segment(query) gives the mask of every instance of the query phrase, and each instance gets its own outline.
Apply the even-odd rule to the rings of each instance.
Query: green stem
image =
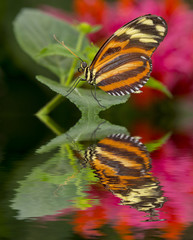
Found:
[[[62,77],[61,75],[60,82],[63,86],[64,84],[65,86],[65,75],[63,75]]]
[[[62,96],[63,95],[58,94],[50,101],[42,108],[36,113],[36,116],[45,115],[47,115],[54,109],[62,102],[66,99]]]
[[[67,80],[65,85],[68,86],[69,86],[69,85],[72,80],[74,73],[75,68],[78,60],[78,58],[75,58],[73,62],[70,70],[69,73]],[[85,34],[81,32],[80,33],[77,43],[76,50],[79,51],[80,51],[80,50],[82,46],[82,44]]]
[[[50,129],[58,136],[62,134],[64,131],[64,129],[63,129],[51,118],[47,115],[37,115],[40,120]]]
[[[41,109],[36,113],[36,116],[47,115],[53,110],[62,102],[66,99],[65,98],[59,94],[58,94],[50,101]],[[69,72],[68,78],[67,79],[65,84],[65,80],[64,76],[61,77],[60,82],[62,85],[69,86],[69,85],[72,80],[74,73],[74,72],[77,62],[78,59],[74,59],[73,63],[72,64],[71,68]],[[83,41],[85,34],[81,32],[80,33],[77,43],[76,48],[77,51],[81,51],[80,50],[82,46]]]

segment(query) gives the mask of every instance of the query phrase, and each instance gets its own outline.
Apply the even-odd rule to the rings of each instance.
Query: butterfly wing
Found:
[[[131,137],[127,135],[121,134],[114,134],[103,139],[99,142],[95,148],[93,153],[87,152],[87,159],[90,158],[90,164],[100,178],[102,183],[110,190],[127,190],[129,185],[135,184],[134,181],[140,182],[140,178],[145,176],[147,173],[147,179],[152,177],[148,174],[150,170],[151,166],[151,160],[148,152],[145,146],[141,143],[137,137]]]
[[[105,42],[96,55],[90,66],[90,69],[95,77],[95,84],[103,90],[112,95],[118,96],[132,93],[139,90],[147,81],[149,79],[152,68],[151,57],[153,53],[167,34],[167,25],[164,19],[155,15],[150,14],[139,17],[128,23],[119,29]]]

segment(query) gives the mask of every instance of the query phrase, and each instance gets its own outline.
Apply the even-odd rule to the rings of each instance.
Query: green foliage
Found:
[[[166,86],[157,80],[151,77],[148,81],[146,85],[147,86],[153,89],[159,90],[159,91],[163,93],[170,98],[172,98],[172,94],[171,93]]]
[[[92,89],[86,89],[76,88],[72,93],[67,96],[67,98],[77,106],[81,111],[83,115],[89,115],[91,119],[95,119],[96,115],[102,110],[104,110],[97,102],[92,95],[91,90]],[[102,91],[98,90],[96,90],[96,97],[105,108],[109,108],[110,106],[126,102],[129,96],[125,96],[115,97],[108,94]],[[42,76],[37,76],[37,79],[42,83],[49,87],[52,90],[64,96],[68,93],[67,92],[68,88],[50,79],[46,78]]]
[[[69,141],[72,142],[72,140],[76,142],[85,141],[95,141],[98,139],[102,139],[106,137],[111,134],[120,133],[128,134],[127,129],[123,127],[118,125],[114,125],[97,117],[94,118],[96,119],[92,119],[92,116],[84,114],[83,113],[82,117],[77,124],[70,129],[65,133],[52,139],[50,142],[45,145],[41,146],[37,151],[38,153],[42,153],[47,152],[51,150],[69,142]]]
[[[81,169],[77,158],[73,154],[71,149],[68,144],[63,145],[59,151],[48,159],[43,163],[32,169],[32,171],[26,176],[24,180],[20,181],[13,200],[11,206],[18,211],[18,218],[23,219],[35,217],[41,217],[43,216],[57,214],[58,211],[64,210],[71,207],[78,207],[82,209],[91,206],[97,202],[89,199],[88,193],[85,192],[89,190],[88,184],[90,184],[98,181],[94,174],[92,169],[88,167]]]
[[[59,20],[48,15],[38,10],[28,9],[23,9],[16,18],[14,22],[14,30],[16,38],[22,49],[39,64],[47,68],[54,73],[60,78],[67,75],[71,66],[72,62],[72,57],[69,57],[70,54],[65,55],[67,51],[58,44],[54,38],[54,34],[60,40],[64,41],[66,45],[75,49],[77,44],[77,40],[79,37],[80,33],[75,27],[68,23],[64,21]],[[90,43],[85,36],[82,41],[82,49]],[[42,52],[44,53],[46,48],[47,53],[51,52],[54,54],[50,55],[41,56]]]
[[[44,163],[42,163],[33,168],[29,174],[20,182],[12,201],[11,207],[19,212],[17,218],[22,219],[36,217],[40,217],[48,215],[54,215],[66,209],[73,208],[85,209],[98,204],[98,199],[91,199],[88,193],[91,184],[94,184],[100,180],[95,176],[94,172],[88,165],[86,168],[82,168],[80,163],[84,160],[84,151],[87,148],[78,142],[85,141],[102,139],[110,134],[117,133],[121,133],[128,134],[127,130],[123,127],[111,124],[107,122],[102,122],[99,118],[94,121],[86,121],[84,116],[79,122],[66,133],[59,136],[50,141],[49,143],[41,147],[37,152],[41,153],[41,159],[45,159]],[[149,151],[155,150],[165,143],[169,137],[170,133],[158,140],[147,144],[146,145]],[[54,149],[57,150],[56,154],[50,151]],[[35,155],[39,157],[40,155]]]
[[[170,132],[168,133],[161,138],[159,139],[146,144],[147,150],[150,152],[154,151],[158,149],[167,142],[168,139],[170,138],[171,134]]]

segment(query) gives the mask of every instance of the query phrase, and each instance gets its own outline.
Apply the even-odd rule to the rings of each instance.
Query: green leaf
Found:
[[[17,16],[14,22],[14,30],[16,38],[19,44],[24,51],[37,62],[41,65],[47,68],[54,73],[60,78],[68,73],[70,67],[72,63],[72,59],[67,56],[66,57],[62,54],[52,55],[46,55],[42,58],[38,57],[42,49],[46,49],[51,45],[57,43],[53,36],[55,34],[58,40],[63,41],[67,45],[73,48],[76,48],[77,41],[80,34],[78,30],[67,22],[59,20],[42,12],[38,10],[30,9],[23,9]],[[84,49],[89,43],[85,36],[83,38],[83,42],[82,49]],[[65,53],[65,50],[60,49]]]
[[[73,54],[71,53],[61,45],[60,46],[57,42],[57,44],[52,44],[48,46],[47,47],[42,49],[36,57],[38,59],[56,55],[65,57],[74,59],[75,58]],[[79,52],[74,49],[69,47],[70,46],[66,46],[78,56],[84,60],[86,61],[87,59]]]
[[[95,119],[96,115],[102,110],[104,110],[114,105],[125,103],[128,99],[130,95],[115,97],[116,96],[111,96],[105,92],[100,90],[96,90],[96,97],[105,108],[101,107],[91,94],[91,90],[89,89],[84,89],[76,88],[74,91],[67,96],[67,98],[77,106],[84,115],[89,115],[89,118]],[[65,87],[59,83],[56,82],[52,80],[42,76],[37,76],[37,79],[42,83],[49,87],[52,90],[64,96],[66,96],[67,94],[67,90],[69,90],[69,88]]]
[[[98,31],[102,28],[101,25],[94,25],[96,26],[92,26],[92,28],[90,32],[91,33],[97,32]]]
[[[62,145],[68,143],[83,141],[93,141],[98,139],[102,139],[106,137],[111,134],[122,133],[127,134],[128,136],[128,132],[126,128],[118,125],[114,125],[108,122],[101,119],[97,116],[93,117],[88,114],[89,115],[82,115],[82,117],[75,126],[74,126],[67,132],[58,136],[50,141],[46,144],[40,147],[37,151],[37,153],[41,153],[48,152],[53,149],[57,148]]]
[[[145,144],[147,148],[148,151],[151,152],[156,150],[162,146],[162,145],[166,143],[166,141],[170,138],[171,134],[170,132],[168,133],[161,138],[159,139],[146,144]]]
[[[171,98],[173,97],[171,92],[170,92],[166,86],[159,81],[151,77],[148,81],[145,86],[147,86],[154,89],[158,90],[162,92],[167,96],[170,98]]]

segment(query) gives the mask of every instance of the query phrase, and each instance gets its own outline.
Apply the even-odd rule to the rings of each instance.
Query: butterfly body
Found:
[[[86,68],[85,66],[84,72],[85,80],[91,85],[95,85],[95,73],[94,75],[93,70],[92,72],[88,66]]]
[[[152,66],[151,57],[153,53],[167,34],[167,25],[164,19],[155,15],[148,14],[137,18],[121,27],[107,40],[99,50],[93,60],[89,67],[84,61],[81,64],[80,70],[84,73],[85,79],[89,84],[98,86],[101,89],[111,95],[118,96],[137,92],[141,88],[145,85],[149,78],[152,70]]]

